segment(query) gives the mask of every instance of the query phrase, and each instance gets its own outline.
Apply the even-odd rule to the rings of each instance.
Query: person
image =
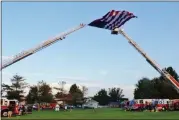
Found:
[[[157,106],[158,102],[156,100],[154,106],[155,107],[154,109],[156,113],[157,111]]]
[[[11,118],[12,116],[13,106],[11,105],[9,105],[8,110],[8,118]]]
[[[65,105],[65,111],[67,111],[67,105]]]
[[[149,111],[152,112],[152,103],[150,101],[149,106]]]
[[[16,104],[14,109],[16,109],[14,111],[15,115],[19,115],[19,106],[17,105]]]
[[[96,112],[95,107],[93,107],[93,112]]]
[[[55,111],[59,111],[59,107],[61,107],[57,104],[56,103],[55,110]]]
[[[29,106],[25,105],[25,113],[27,113],[28,107]]]
[[[37,105],[38,111],[42,110],[41,109],[41,108],[40,104]]]
[[[152,111],[155,112],[156,112],[155,105],[155,101],[152,101]]]
[[[22,115],[26,114],[25,113],[25,107],[26,106],[22,105]]]
[[[70,112],[72,112],[72,106],[70,106]]]

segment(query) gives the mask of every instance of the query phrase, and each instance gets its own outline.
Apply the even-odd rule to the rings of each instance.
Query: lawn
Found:
[[[128,111],[126,112],[117,108],[100,108],[95,110],[97,111],[95,113],[92,109],[80,110],[73,110],[72,112],[68,111],[58,111],[60,112],[52,111],[33,111],[33,113],[31,114],[26,115],[22,116],[13,117],[13,119],[179,119],[179,112],[130,112]],[[5,119],[7,119],[6,117]]]

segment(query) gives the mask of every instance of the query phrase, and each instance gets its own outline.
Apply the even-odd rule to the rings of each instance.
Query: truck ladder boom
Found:
[[[86,24],[80,24],[80,25],[65,32],[64,32],[57,36],[51,39],[47,40],[39,45],[33,48],[26,51],[24,51],[14,56],[13,59],[9,61],[5,61],[5,63],[1,66],[1,70],[21,60],[41,50],[55,43],[55,42],[59,42],[57,41],[65,39],[66,36],[86,26],[84,25]]]
[[[174,78],[165,70],[160,68],[160,66],[156,63],[142,50],[137,44],[137,43],[130,38],[128,36],[122,29],[119,29],[119,33],[123,35],[134,48],[141,54],[152,67],[154,67],[154,69],[155,69],[167,80],[169,80],[177,91],[179,94],[179,82],[174,79],[176,78]]]

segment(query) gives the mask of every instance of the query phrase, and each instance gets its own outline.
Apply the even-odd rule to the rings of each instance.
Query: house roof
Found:
[[[66,94],[68,95],[63,95],[65,96],[61,98],[57,98],[54,100],[61,101],[65,101],[72,100],[72,95],[70,94]]]
[[[94,102],[98,103],[98,102],[92,99],[90,101],[89,99],[86,103],[90,102]]]

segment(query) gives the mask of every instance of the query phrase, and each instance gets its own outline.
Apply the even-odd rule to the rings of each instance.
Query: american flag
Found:
[[[118,11],[112,10],[110,11],[101,18],[93,21],[87,25],[91,26],[101,28],[112,30],[115,30],[113,29],[118,28],[125,24],[126,22],[132,18],[136,18],[138,17],[134,15],[134,14],[124,10],[122,11]]]

